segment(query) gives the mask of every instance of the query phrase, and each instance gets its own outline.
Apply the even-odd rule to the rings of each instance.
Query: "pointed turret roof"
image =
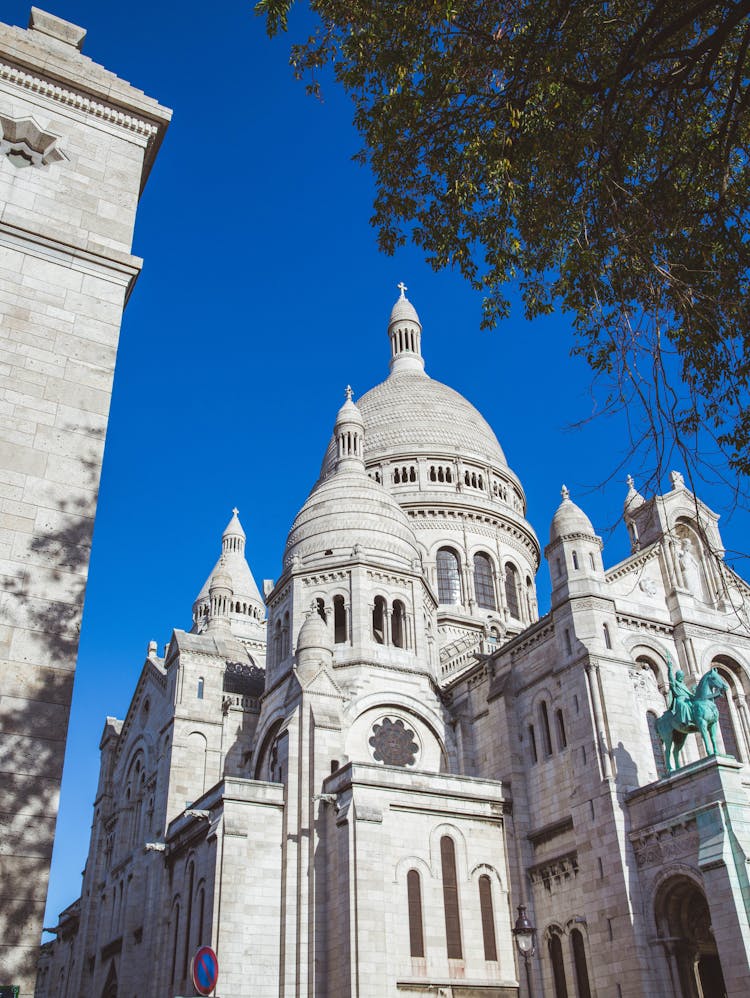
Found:
[[[222,551],[220,556],[196,598],[196,603],[208,600],[211,581],[217,573],[228,576],[231,581],[231,586],[234,599],[245,602],[253,602],[263,607],[264,603],[245,557],[245,547],[246,535],[239,518],[236,507],[229,522],[222,535]]]

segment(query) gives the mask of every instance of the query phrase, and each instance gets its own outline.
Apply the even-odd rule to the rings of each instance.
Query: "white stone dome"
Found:
[[[303,624],[298,634],[296,649],[297,654],[307,650],[320,650],[333,652],[333,640],[327,625],[316,611],[312,611]]]
[[[384,563],[409,568],[420,556],[415,536],[407,517],[398,504],[381,486],[367,477],[363,468],[350,470],[340,469],[317,484],[295,519],[288,536],[284,557],[285,569],[297,558],[304,564],[314,560],[318,562],[330,557],[350,557],[359,552]]]
[[[389,321],[389,328],[392,324],[407,321],[413,322],[422,327],[417,313],[412,303],[402,294],[396,301],[392,309]]]
[[[553,516],[550,531],[550,543],[567,536],[578,534],[584,534],[592,537],[596,536],[593,526],[590,520],[580,507],[573,503],[569,496],[567,488],[563,486],[563,500]]]
[[[399,371],[392,374],[365,394],[357,403],[365,424],[364,455],[366,463],[393,457],[418,455],[457,456],[502,469],[508,468],[506,458],[492,428],[474,406],[455,390],[419,371]],[[336,453],[335,442],[333,438],[329,443],[321,471],[322,476],[330,475],[335,465]]]

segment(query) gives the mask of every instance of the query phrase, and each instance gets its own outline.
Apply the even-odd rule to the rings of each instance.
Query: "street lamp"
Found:
[[[529,998],[534,998],[531,985],[530,960],[534,954],[536,945],[536,929],[527,916],[525,904],[518,904],[518,916],[513,929],[513,933],[518,951],[524,958],[527,984],[527,990]]]

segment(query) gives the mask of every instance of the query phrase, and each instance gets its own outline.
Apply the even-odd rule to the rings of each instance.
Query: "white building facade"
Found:
[[[459,998],[542,995],[558,998],[747,995],[750,991],[747,860],[750,853],[750,760],[748,586],[724,565],[716,517],[673,475],[671,492],[647,501],[630,485],[623,516],[633,544],[630,558],[605,570],[601,539],[565,490],[544,551],[552,577],[552,609],[539,618],[534,581],[543,552],[526,514],[526,497],[491,428],[468,401],[424,371],[419,317],[402,290],[389,321],[390,374],[355,403],[347,390],[317,482],[290,529],[278,578],[261,597],[245,557],[245,537],[236,509],[223,535],[220,558],[194,603],[192,631],[174,631],[163,659],[152,644],[125,720],[106,719],[90,849],[80,898],[61,915],[56,939],[42,948],[37,996],[146,998],[193,994],[189,962],[200,944],[218,952],[221,997],[443,995]],[[687,742],[687,766],[666,778],[653,721],[667,706],[669,657],[691,683],[715,666],[729,687],[720,709],[721,756],[703,757],[696,741]],[[537,937],[528,972],[513,943],[518,905],[525,905]]]

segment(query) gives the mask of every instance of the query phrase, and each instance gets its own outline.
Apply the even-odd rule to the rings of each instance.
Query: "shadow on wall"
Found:
[[[35,533],[24,542],[24,534],[16,533],[12,564],[0,597],[0,644],[3,667],[0,703],[0,981],[21,984],[22,993],[33,990],[56,820],[74,671],[77,655],[99,479],[102,432],[85,457],[77,459],[78,482],[58,488],[60,493],[67,489],[69,496],[40,502]],[[45,481],[40,485],[54,494],[55,485]]]

